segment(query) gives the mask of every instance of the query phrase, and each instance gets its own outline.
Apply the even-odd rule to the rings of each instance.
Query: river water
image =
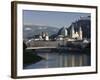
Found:
[[[91,59],[89,54],[77,52],[78,53],[74,52],[68,52],[58,53],[54,52],[50,53],[51,52],[46,52],[42,53],[38,52],[36,54],[44,58],[45,58],[45,59],[38,62],[34,64],[35,63],[25,66],[24,69],[32,69],[47,68],[52,68],[67,67],[71,67],[86,66],[90,66],[91,64]]]

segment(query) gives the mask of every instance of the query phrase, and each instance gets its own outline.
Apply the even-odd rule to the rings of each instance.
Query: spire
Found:
[[[80,25],[79,32],[79,39],[83,40],[82,39],[82,34],[83,36],[82,32],[82,29]]]
[[[69,35],[68,34],[67,30],[65,26],[63,26],[63,28],[61,30],[61,35],[65,36]]]
[[[74,24],[72,24],[72,33],[76,32],[74,30]]]
[[[74,24],[72,22],[71,31],[71,37],[74,38],[74,32],[75,34],[74,28]]]
[[[81,26],[80,26],[79,30],[81,33],[82,29]]]

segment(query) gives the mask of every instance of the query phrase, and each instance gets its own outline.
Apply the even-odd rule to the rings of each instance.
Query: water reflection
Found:
[[[45,58],[45,59],[38,62],[37,63],[28,65],[23,68],[25,69],[29,69],[44,68],[49,68],[64,67],[68,67],[83,66],[90,66],[91,64],[90,59],[90,55],[89,54],[81,53],[71,53],[68,52],[64,53],[35,53],[44,58]]]

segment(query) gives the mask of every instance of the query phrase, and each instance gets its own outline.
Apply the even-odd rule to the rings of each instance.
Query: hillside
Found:
[[[24,39],[28,38],[32,38],[33,36],[41,33],[42,32],[48,32],[49,36],[54,35],[52,34],[56,34],[56,31],[57,33],[59,29],[55,27],[47,26],[33,25],[24,25],[23,28],[23,37]]]

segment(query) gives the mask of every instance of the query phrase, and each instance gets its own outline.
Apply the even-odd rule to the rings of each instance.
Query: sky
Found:
[[[90,16],[90,13],[82,13],[68,12],[63,12],[49,11],[43,11],[29,10],[23,10],[23,24],[26,25],[37,25],[46,26],[50,26],[60,28],[65,26],[68,27],[70,26],[72,22],[76,22],[75,21],[80,19],[80,17],[83,17]]]

